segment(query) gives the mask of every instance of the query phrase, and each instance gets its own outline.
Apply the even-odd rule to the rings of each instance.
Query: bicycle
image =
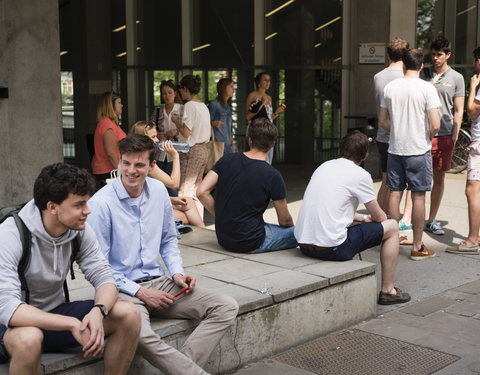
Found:
[[[469,151],[469,147],[471,140],[471,136],[468,130],[461,128],[459,134],[457,142],[453,153],[452,160],[452,167],[449,172],[457,174],[463,172],[467,167]]]

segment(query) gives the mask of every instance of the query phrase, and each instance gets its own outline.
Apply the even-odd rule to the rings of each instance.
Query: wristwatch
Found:
[[[104,318],[107,317],[108,313],[109,313],[108,309],[105,305],[101,304],[96,304],[92,307],[97,307],[101,310],[100,311]]]

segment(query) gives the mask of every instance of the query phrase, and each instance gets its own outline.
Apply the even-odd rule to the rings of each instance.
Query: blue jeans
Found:
[[[266,235],[263,243],[259,248],[255,250],[255,253],[261,253],[291,248],[297,247],[298,245],[294,235],[294,226],[288,227],[282,227],[278,225],[266,223],[265,228]]]

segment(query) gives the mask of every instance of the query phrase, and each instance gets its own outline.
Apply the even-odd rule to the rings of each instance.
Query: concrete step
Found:
[[[240,304],[240,311],[235,324],[222,340],[206,366],[206,371],[215,374],[230,372],[246,364],[266,357],[312,339],[373,317],[375,313],[377,292],[375,274],[376,264],[355,260],[344,262],[325,262],[306,257],[297,249],[260,254],[238,254],[224,251],[217,243],[214,231],[196,228],[192,232],[183,236],[179,244],[186,272],[198,277],[198,285],[231,295]],[[41,357],[46,374],[95,374],[101,371],[102,361],[83,360],[78,351],[68,353],[46,354]],[[153,321],[155,329],[165,341],[179,348],[194,328],[195,322],[180,320]],[[93,290],[80,275],[70,284],[72,299],[92,298]],[[158,371],[141,358],[137,357],[131,367],[130,374],[158,374]],[[0,374],[7,374],[7,364],[0,367]]]

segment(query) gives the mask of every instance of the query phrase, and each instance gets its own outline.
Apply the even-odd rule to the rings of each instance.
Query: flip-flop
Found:
[[[403,235],[400,235],[399,238],[399,244],[402,246],[411,246],[413,245],[413,241],[408,239],[408,237]]]

